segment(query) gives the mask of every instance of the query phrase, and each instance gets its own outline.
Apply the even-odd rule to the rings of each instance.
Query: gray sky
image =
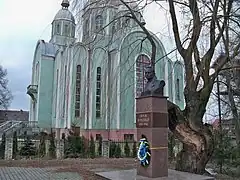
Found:
[[[0,31],[0,64],[7,68],[8,72],[9,86],[12,91],[14,98],[12,103],[10,109],[20,109],[29,110],[29,97],[26,93],[26,89],[30,82],[32,61],[35,48],[38,39],[44,39],[49,40],[50,31],[51,29],[51,23],[57,11],[59,10],[61,1],[57,0],[26,0],[22,1],[16,0],[0,0],[0,22],[1,26]]]
[[[22,1],[16,0],[0,0],[0,22],[1,26],[0,31],[0,64],[7,68],[8,72],[9,86],[14,96],[10,109],[19,109],[28,110],[30,98],[26,93],[26,87],[30,84],[31,76],[31,71],[33,56],[36,44],[39,39],[44,39],[45,41],[49,41],[51,33],[51,23],[56,13],[61,7],[61,0],[26,0]],[[161,41],[163,42],[167,52],[175,48],[171,44],[171,38],[169,38],[169,31],[172,31],[168,24],[169,18],[163,10],[159,11],[160,7],[154,4],[145,11],[144,17],[146,21],[146,27],[159,36]],[[176,56],[176,54],[172,54],[171,56]],[[167,5],[164,1],[163,4]]]

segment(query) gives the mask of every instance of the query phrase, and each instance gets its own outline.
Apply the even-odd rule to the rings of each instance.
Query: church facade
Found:
[[[105,139],[113,139],[117,140],[130,139],[134,139],[136,132],[135,124],[136,120],[135,113],[135,98],[140,95],[145,83],[144,74],[144,67],[150,64],[151,50],[151,45],[143,32],[138,26],[136,22],[131,19],[125,18],[116,18],[116,15],[126,11],[123,6],[119,5],[117,0],[108,2],[107,8],[86,6],[82,17],[82,39],[80,43],[76,40],[75,35],[77,30],[74,17],[68,8],[69,4],[68,0],[63,0],[62,7],[56,15],[52,23],[52,33],[50,41],[38,40],[36,47],[32,67],[32,80],[26,91],[31,96],[30,105],[29,120],[38,122],[39,127],[46,130],[54,129],[59,137],[74,126],[80,128],[80,134],[88,137],[91,135],[97,139],[100,135]],[[157,49],[155,69],[157,78],[166,82],[164,93],[173,102],[183,109],[184,103],[183,93],[184,85],[184,75],[183,64],[178,61],[175,62],[167,57],[163,44],[155,35],[153,35]],[[139,14],[137,18],[142,18]]]

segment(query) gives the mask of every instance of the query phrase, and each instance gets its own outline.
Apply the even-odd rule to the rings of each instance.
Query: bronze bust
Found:
[[[165,81],[161,80],[158,80],[155,74],[155,71],[153,67],[151,66],[147,66],[145,69],[145,76],[147,80],[147,82],[144,88],[144,90],[141,94],[141,96],[163,96],[163,89],[165,85]]]

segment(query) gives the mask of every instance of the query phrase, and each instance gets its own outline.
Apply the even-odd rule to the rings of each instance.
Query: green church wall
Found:
[[[93,116],[89,119],[92,123],[91,128],[96,129],[105,129],[106,127],[106,122],[107,110],[106,112],[107,105],[106,107],[107,101],[107,81],[107,65],[108,57],[107,53],[104,49],[96,47],[95,48],[92,53],[92,59],[91,64],[92,62],[91,75],[91,79],[92,77],[91,84],[91,95],[90,93],[91,99],[91,103],[93,104],[90,104],[91,108],[90,109],[90,114]],[[97,68],[100,67],[101,69],[101,94],[100,98],[101,102],[100,110],[101,114],[100,117],[96,117],[96,98],[97,78]]]
[[[40,74],[40,79],[38,89],[40,98],[38,100],[38,111],[39,109],[38,116],[38,123],[40,127],[45,128],[50,128],[52,125],[52,106],[53,78],[54,61],[53,58],[44,56],[42,56],[42,60],[40,62],[40,71],[39,76]]]
[[[88,60],[87,55],[87,50],[82,44],[78,43],[72,48],[74,49],[70,50],[71,54],[70,56],[72,59],[71,64],[73,64],[72,66],[72,70],[70,76],[72,76],[71,80],[72,86],[71,93],[70,94],[72,99],[71,104],[71,113],[70,115],[71,123],[82,128],[86,127],[85,126],[85,108],[87,103],[86,100],[86,88],[87,84],[85,80],[87,76],[87,64]],[[80,102],[80,117],[75,117],[75,109],[76,95],[75,97],[76,91],[76,71],[77,65],[81,65],[81,83]]]
[[[150,58],[151,52],[151,45],[148,40],[142,41],[144,34],[141,32],[135,32],[125,37],[123,42],[121,46],[120,53],[121,62],[120,66],[121,70],[120,69],[121,85],[120,92],[121,96],[120,119],[120,129],[130,129],[135,128],[135,87],[135,63],[137,58],[139,54],[147,54]],[[156,43],[157,48],[156,57],[156,62],[155,66],[156,76],[160,79],[165,79],[165,58],[161,58],[164,56],[164,51],[161,46],[157,41]]]
[[[83,18],[83,22],[87,19],[91,22],[88,26],[89,34],[83,37],[83,42],[74,43],[74,38],[63,35],[53,34],[49,44],[41,41],[36,49],[33,65],[32,85],[37,84],[35,68],[39,60],[39,74],[37,107],[34,114],[31,103],[30,119],[38,120],[40,127],[45,128],[51,127],[64,129],[69,126],[74,125],[83,129],[105,130],[109,128],[112,130],[121,129],[134,129],[135,125],[136,61],[139,55],[144,55],[150,59],[152,50],[150,42],[146,39],[146,35],[140,30],[136,23],[132,19],[127,26],[126,18],[122,18],[117,20],[104,29],[105,33],[100,32],[95,36],[96,30],[95,18],[99,11],[100,10],[103,16],[103,25],[109,23],[114,17],[116,13],[124,13],[124,11],[119,12],[114,8],[110,8],[102,13],[101,9],[94,11],[91,15],[86,13]],[[170,101],[173,101],[182,108],[184,107],[183,93],[184,83],[183,67],[181,63],[173,64],[171,60],[166,57],[166,53],[162,44],[155,35],[152,34],[155,39],[157,49],[155,70],[157,78],[167,82],[166,90],[165,94],[168,95]],[[80,113],[79,117],[75,117],[76,103],[76,81],[77,65],[81,65],[81,73],[80,98]],[[101,116],[96,118],[97,71],[99,66],[101,69],[101,109]],[[90,70],[90,80],[88,83],[88,67]],[[88,43],[94,39],[89,39],[95,37],[95,39],[94,43]],[[86,96],[89,89],[89,97]],[[87,66],[90,61],[90,68]],[[69,87],[69,92],[65,90]],[[175,91],[178,86],[179,91]],[[59,75],[57,78],[57,69]],[[64,76],[67,71],[67,77]],[[89,109],[86,107],[89,103]]]

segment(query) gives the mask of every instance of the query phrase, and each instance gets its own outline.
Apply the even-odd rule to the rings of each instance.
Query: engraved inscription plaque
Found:
[[[138,113],[140,114],[136,114],[136,124],[137,128],[146,128],[151,127],[151,114],[149,113]]]

